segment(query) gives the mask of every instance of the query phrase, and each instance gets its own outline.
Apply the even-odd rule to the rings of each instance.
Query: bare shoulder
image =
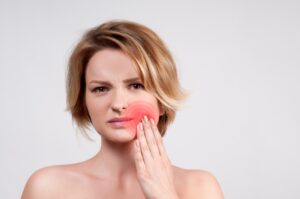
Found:
[[[222,199],[224,198],[223,193],[219,184],[216,178],[211,172],[203,170],[195,170],[185,169],[173,166],[175,177],[176,184],[179,188],[178,189],[182,198],[192,198],[213,199]]]
[[[23,191],[21,199],[37,199],[44,198],[42,199],[55,198],[59,198],[59,195],[61,195],[63,191],[65,186],[70,182],[71,178],[77,178],[66,168],[71,166],[56,165],[58,166],[51,166],[43,168],[40,169],[34,172],[29,178],[27,182]]]

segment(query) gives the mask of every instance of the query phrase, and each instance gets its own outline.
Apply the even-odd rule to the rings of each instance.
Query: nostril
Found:
[[[114,111],[120,111],[118,112],[126,110],[127,106],[128,105],[123,104],[119,104],[117,105],[113,105],[112,108]]]

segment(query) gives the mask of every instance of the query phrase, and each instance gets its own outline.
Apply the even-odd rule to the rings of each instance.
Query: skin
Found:
[[[153,119],[155,124],[157,124],[158,123],[159,115],[160,114],[158,108],[157,110],[156,104],[144,103],[146,102],[141,101],[140,102],[136,102],[129,106],[128,107],[124,113],[124,116],[130,118],[132,118],[132,120],[125,124],[125,126],[129,132],[133,134],[133,136],[136,136],[137,132],[137,126],[140,121],[141,121],[143,116],[145,116],[148,118]]]
[[[86,73],[86,103],[93,125],[101,137],[101,146],[99,152],[92,158],[80,163],[47,167],[36,171],[27,182],[22,195],[22,199],[61,199],[99,199],[103,198],[118,199],[179,199],[194,199],[198,198],[205,199],[222,199],[223,195],[219,185],[214,176],[207,171],[199,170],[189,170],[177,167],[171,164],[164,146],[162,138],[156,126],[159,115],[163,114],[158,105],[156,98],[149,92],[144,89],[135,67],[129,58],[119,50],[106,49],[96,53],[89,61]],[[134,123],[117,126],[108,122],[111,118],[134,115]],[[102,81],[97,83],[92,80]]]

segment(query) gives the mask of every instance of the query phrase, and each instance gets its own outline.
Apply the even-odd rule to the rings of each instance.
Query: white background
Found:
[[[299,186],[300,172],[300,139],[300,2],[288,0],[208,1],[129,1],[76,1],[72,0],[40,1],[0,1],[0,7],[0,138],[0,197],[4,199],[19,198],[25,183],[30,175],[39,168],[51,165],[72,163],[84,160],[95,154],[100,146],[97,136],[95,142],[89,142],[75,132],[69,113],[65,112],[65,72],[67,60],[71,50],[85,30],[111,19],[126,19],[142,23],[156,31],[168,45],[177,63],[181,82],[184,87],[190,90],[191,94],[166,136],[165,141],[170,158],[174,164],[186,168],[206,169],[212,172],[220,182],[226,198],[235,199],[265,199],[300,198]]]

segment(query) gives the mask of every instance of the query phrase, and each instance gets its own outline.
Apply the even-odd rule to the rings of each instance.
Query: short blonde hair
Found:
[[[180,102],[186,97],[187,93],[181,87],[179,82],[175,63],[169,51],[166,46],[156,33],[143,25],[134,22],[121,20],[113,20],[102,24],[87,31],[76,46],[71,55],[68,63],[66,84],[67,98],[66,102],[67,106],[66,110],[71,112],[72,120],[75,121],[80,130],[83,134],[87,135],[85,130],[90,128],[91,123],[91,119],[88,112],[85,101],[85,75],[87,64],[91,57],[98,51],[108,48],[120,50],[130,57],[138,70],[146,90],[150,91],[157,99],[160,107],[164,114],[160,116],[158,123],[158,128],[162,136],[165,134],[168,125],[174,120],[176,112],[180,105]]]

